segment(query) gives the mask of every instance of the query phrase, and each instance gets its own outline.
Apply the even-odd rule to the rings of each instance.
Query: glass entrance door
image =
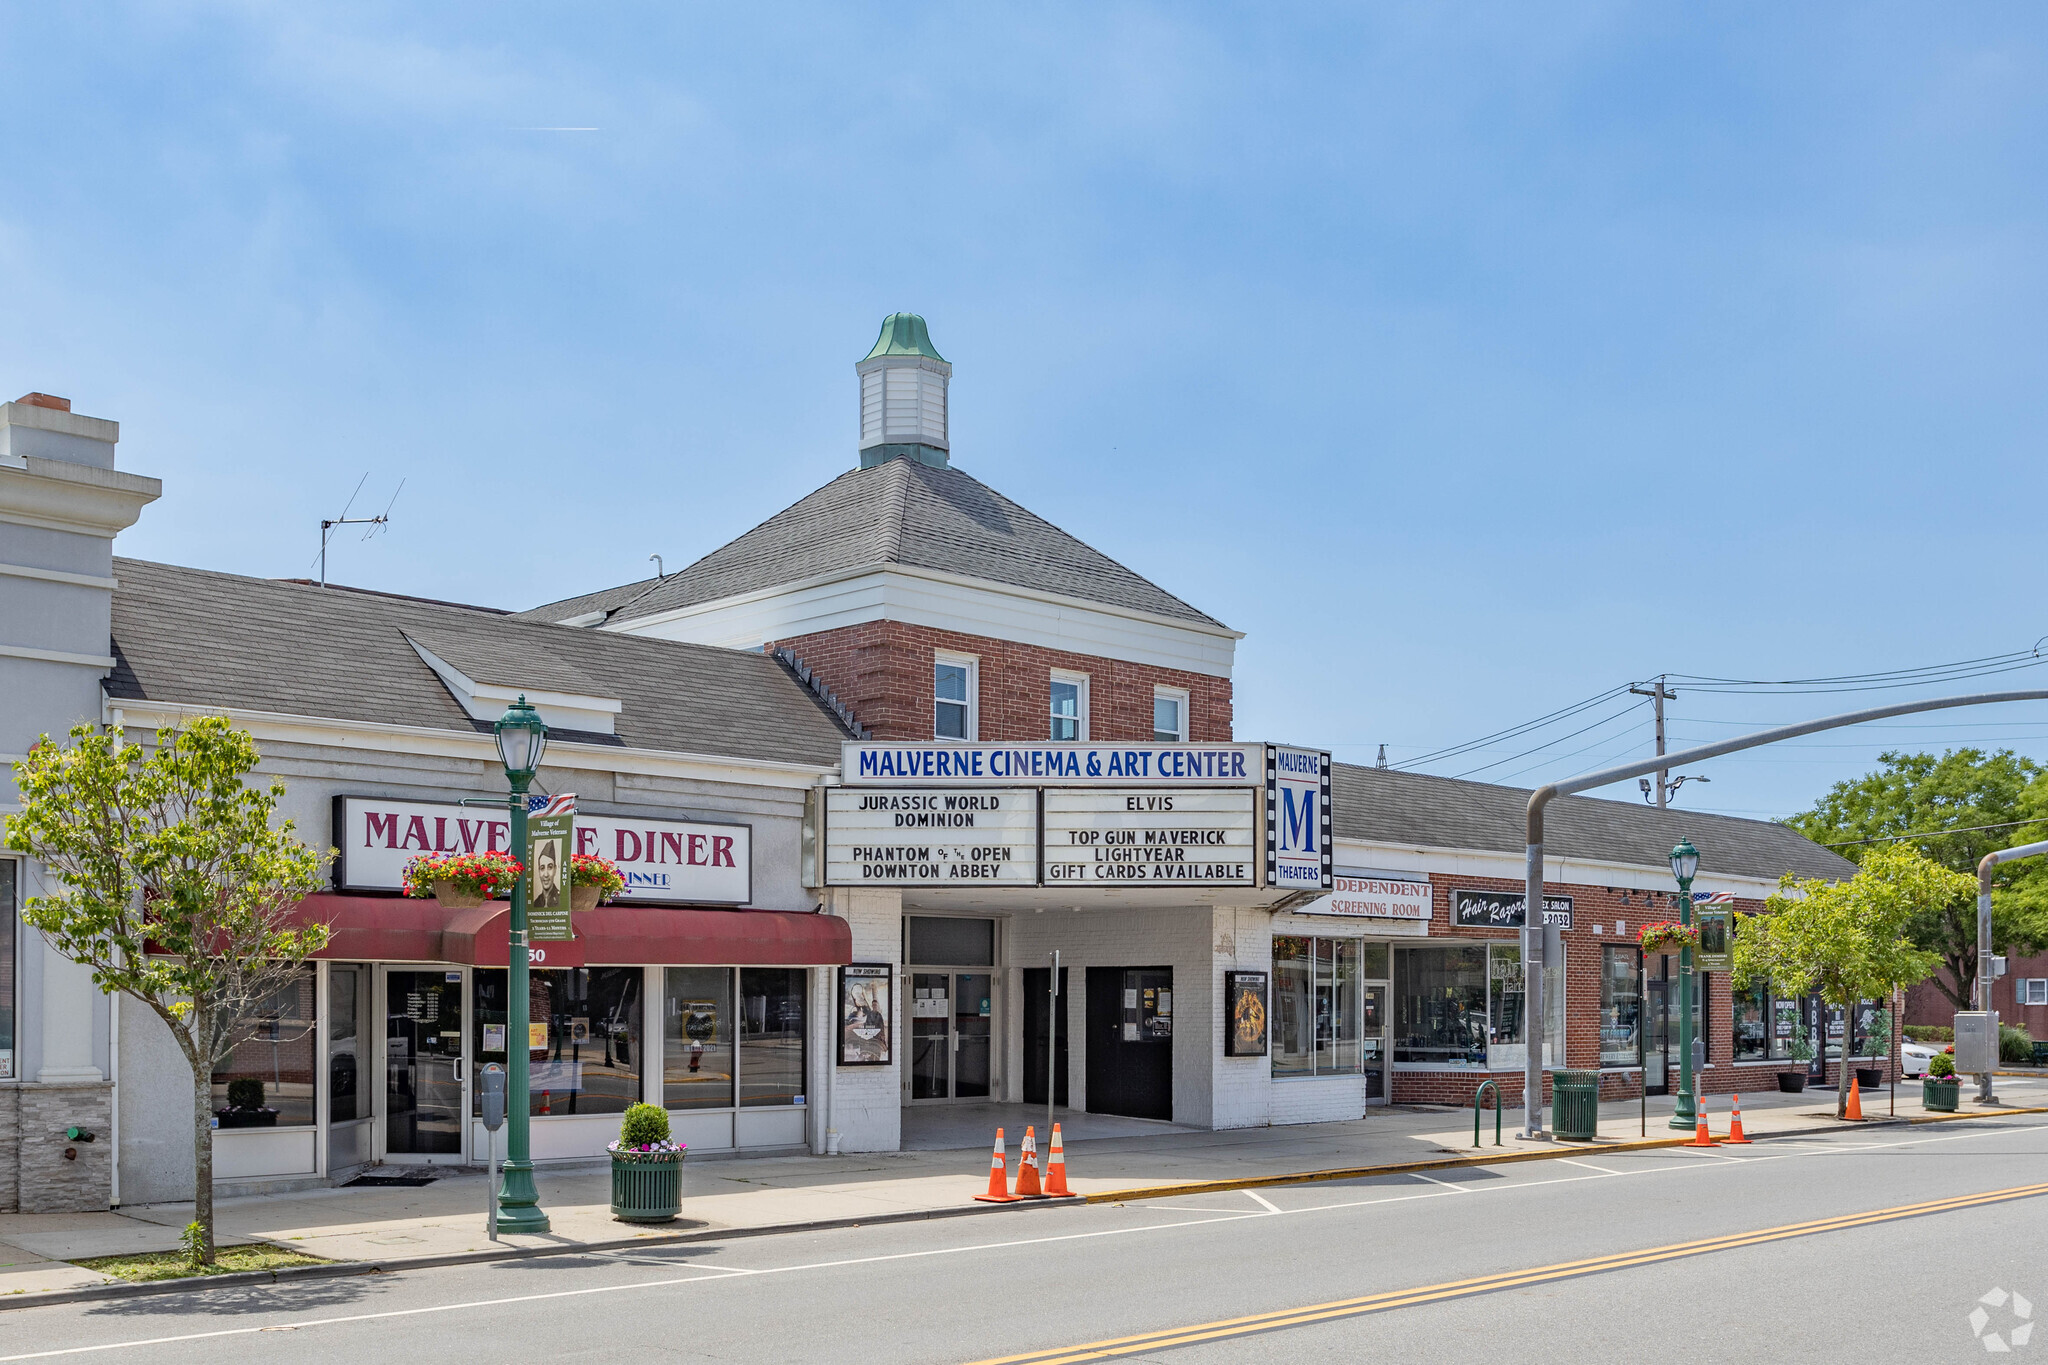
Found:
[[[1387,1071],[1388,985],[1373,983],[1362,987],[1360,1038],[1361,1058],[1366,1080],[1365,1096],[1368,1102],[1387,1102]]]
[[[992,973],[917,971],[912,973],[910,1098],[914,1101],[988,1098],[992,1092]]]
[[[1675,1023],[1675,1011],[1670,1002],[1672,984],[1661,975],[1647,976],[1645,984],[1647,993],[1644,1043],[1644,1082],[1647,1094],[1668,1094],[1667,1041]]]
[[[385,1153],[387,1160],[459,1163],[464,1157],[464,1116],[468,1111],[463,1017],[464,973],[459,970],[385,970]]]

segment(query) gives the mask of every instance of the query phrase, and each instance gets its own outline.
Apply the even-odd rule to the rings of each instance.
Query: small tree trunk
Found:
[[[211,1265],[216,1262],[216,1243],[214,1229],[212,1097],[211,1065],[195,1060],[193,1064],[194,1100],[195,1220],[201,1225],[203,1241],[202,1264]]]
[[[1856,1005],[1853,1000],[1842,1002],[1844,1013],[1844,1028],[1838,1076],[1838,1101],[1837,1116],[1838,1120],[1846,1119],[1852,1064],[1851,1055]],[[1822,1057],[1825,1058],[1826,1030],[1825,1023],[1822,1030]]]

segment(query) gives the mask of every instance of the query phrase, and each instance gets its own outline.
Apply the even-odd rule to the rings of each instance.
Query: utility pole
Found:
[[[1665,701],[1676,699],[1676,693],[1668,690],[1665,684],[1668,675],[1659,675],[1648,687],[1636,686],[1629,689],[1632,694],[1652,697],[1654,702],[1655,728],[1655,752],[1660,758],[1666,754]],[[1668,769],[1660,767],[1655,774],[1654,803],[1658,809],[1665,809],[1672,789],[1668,781]]]

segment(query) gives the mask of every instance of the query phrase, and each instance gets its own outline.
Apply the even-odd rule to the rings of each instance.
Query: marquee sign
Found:
[[[1035,885],[1038,875],[1038,793],[1029,789],[878,789],[835,787],[825,790],[825,872],[828,885],[908,886]]]
[[[1179,884],[1250,886],[1257,884],[1254,790],[1154,789],[1048,789],[1044,794],[1044,881],[1046,885]]]
[[[617,903],[659,905],[745,904],[751,900],[751,826],[743,824],[607,816],[578,811],[574,818],[575,854],[598,854],[616,862],[627,883]],[[392,891],[402,889],[404,866],[420,853],[511,852],[510,812],[490,807],[351,796],[334,797],[332,842],[339,852],[333,871],[335,887],[343,891]]]
[[[1265,780],[1266,746],[1259,744],[1104,744],[1055,742],[1016,744],[940,742],[883,743],[849,741],[843,744],[841,779],[847,784],[1036,785],[1258,786]]]

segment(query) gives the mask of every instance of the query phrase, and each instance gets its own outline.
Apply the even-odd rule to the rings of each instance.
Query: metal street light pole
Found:
[[[1993,1010],[1992,874],[1997,865],[2004,862],[2048,854],[2048,842],[2036,842],[1990,853],[1981,858],[1978,869],[1977,968],[1975,999],[1977,1008],[1988,1016]],[[1979,1074],[1979,1103],[1994,1104],[1992,1071]],[[1998,1039],[1994,1033],[1994,1047]]]
[[[550,1231],[550,1218],[540,1209],[530,1156],[530,966],[527,923],[529,872],[523,870],[512,888],[508,942],[507,995],[507,1152],[498,1199],[500,1231],[534,1234]],[[522,695],[494,727],[511,792],[511,837],[514,857],[525,863],[528,828],[527,793],[546,745],[547,727]]]
[[[1696,1125],[1693,1060],[1694,1044],[1694,1001],[1695,985],[1693,951],[1688,943],[1680,949],[1680,1086],[1670,1127],[1677,1129],[1690,1129]],[[1687,838],[1673,849],[1669,859],[1680,890],[1680,921],[1682,926],[1690,926],[1692,919],[1691,886],[1697,871],[1700,855]]]
[[[2048,700],[2048,689],[1974,694],[1901,703],[1766,730],[1671,754],[1600,770],[1582,776],[1539,787],[1529,794],[1526,815],[1525,902],[1530,917],[1539,917],[1542,903],[1544,863],[1544,810],[1552,799],[1663,770],[1670,769],[1790,738],[1899,715],[1993,703]],[[1529,972],[1530,1045],[1525,1070],[1526,1102],[1524,1138],[1543,1139],[1541,1092],[1544,1016],[1542,1012],[1542,972]],[[1525,935],[1525,960],[1531,968],[1541,963],[1527,959],[1527,941],[1541,945],[1541,934]]]

